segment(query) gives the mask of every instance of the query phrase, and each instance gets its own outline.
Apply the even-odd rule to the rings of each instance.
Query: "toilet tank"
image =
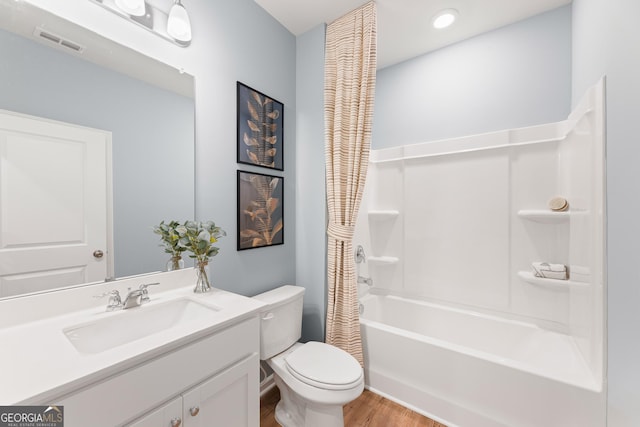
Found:
[[[261,328],[260,335],[260,359],[266,360],[285,350],[297,342],[301,336],[301,331],[304,288],[297,286],[286,285],[252,297],[268,305],[262,309],[260,316]]]

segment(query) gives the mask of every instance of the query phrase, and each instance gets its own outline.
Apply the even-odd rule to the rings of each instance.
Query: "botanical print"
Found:
[[[237,145],[238,149],[237,162],[260,166],[279,170],[283,170],[283,104],[237,81],[238,110],[237,115],[238,121],[237,125],[238,137]]]
[[[238,250],[283,244],[284,240],[283,205],[283,178],[274,176],[238,171]]]

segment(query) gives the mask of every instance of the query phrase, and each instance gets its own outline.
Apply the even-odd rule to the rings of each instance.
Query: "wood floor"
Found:
[[[358,398],[344,407],[344,413],[345,427],[446,427],[445,425],[432,420],[367,390]],[[273,387],[261,400],[260,415],[260,427],[278,427],[279,425],[275,420],[275,407],[280,397],[277,387]]]

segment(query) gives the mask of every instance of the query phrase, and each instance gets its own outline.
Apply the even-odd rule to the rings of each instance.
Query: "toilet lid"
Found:
[[[362,380],[363,370],[355,358],[346,352],[336,347],[320,342],[308,342],[287,355],[285,360],[289,371],[299,380],[313,386],[328,389],[347,389],[352,387]]]

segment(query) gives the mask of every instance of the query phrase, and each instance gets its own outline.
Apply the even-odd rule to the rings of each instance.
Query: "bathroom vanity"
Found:
[[[216,289],[206,294],[194,294],[195,273],[192,268],[179,271],[150,275],[97,285],[70,289],[0,302],[0,339],[5,349],[0,356],[0,375],[3,379],[0,394],[0,405],[63,405],[65,427],[106,426],[259,426],[259,328],[258,313],[263,304],[256,300]],[[91,298],[115,289],[125,296],[128,288],[136,289],[143,283],[160,282],[149,290],[150,302],[127,310],[104,311],[108,300]],[[41,310],[29,310],[35,315],[27,316],[21,306],[28,299],[40,306]]]

